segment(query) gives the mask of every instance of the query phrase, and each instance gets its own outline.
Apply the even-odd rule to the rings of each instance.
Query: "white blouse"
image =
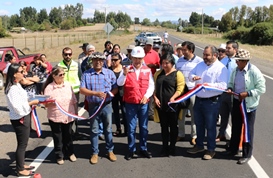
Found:
[[[6,96],[7,100],[8,108],[10,111],[9,115],[11,120],[17,120],[27,115],[31,112],[31,108],[29,105],[28,101],[28,97],[27,92],[23,89],[19,83],[16,84],[12,86],[11,87],[7,95]]]

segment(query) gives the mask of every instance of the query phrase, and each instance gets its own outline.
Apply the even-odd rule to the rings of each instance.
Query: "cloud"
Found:
[[[5,10],[0,10],[0,14],[1,16],[4,15],[9,15],[9,11]]]
[[[3,5],[6,6],[11,6],[13,3],[9,1],[5,2],[3,2]]]

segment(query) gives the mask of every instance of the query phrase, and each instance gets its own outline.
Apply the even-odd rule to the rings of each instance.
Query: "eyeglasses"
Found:
[[[17,71],[17,73],[19,73],[23,74],[24,72],[22,69],[21,71]]]
[[[63,53],[64,56],[71,56],[73,54],[71,53]]]
[[[65,73],[62,73],[57,75],[60,77],[61,77],[65,75]]]
[[[218,49],[219,54],[221,51],[221,53],[225,53],[227,51],[224,49]]]

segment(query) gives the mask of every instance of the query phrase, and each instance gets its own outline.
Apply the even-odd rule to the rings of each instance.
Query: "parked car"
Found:
[[[29,70],[31,65],[35,64],[34,63],[33,58],[36,56],[40,56],[40,54],[25,54],[19,49],[14,48],[16,47],[10,46],[8,47],[0,47],[0,90],[4,89],[3,88],[4,83],[4,79],[3,70],[5,69],[7,62],[5,60],[5,56],[6,54],[10,54],[15,57],[17,62],[24,60],[27,64],[27,69]]]
[[[135,42],[137,46],[141,45],[145,45],[145,44],[148,39],[152,39],[154,44],[159,44],[160,46],[162,42],[162,38],[157,34],[153,32],[141,32],[140,34],[135,37]]]

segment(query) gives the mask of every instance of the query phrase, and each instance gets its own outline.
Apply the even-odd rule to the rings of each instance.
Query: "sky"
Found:
[[[0,0],[0,15],[6,15],[10,16],[14,14],[19,14],[19,10],[25,7],[32,7],[36,8],[37,12],[45,8],[49,14],[51,8],[56,7],[64,7],[64,5],[69,4],[76,6],[77,2],[83,4],[84,9],[83,14],[83,18],[92,18],[94,14],[95,9],[102,12],[116,12],[121,11],[128,14],[133,21],[135,17],[139,17],[141,22],[145,18],[150,19],[152,23],[157,19],[160,21],[168,21],[166,20],[176,21],[180,18],[183,20],[188,20],[192,12],[196,12],[200,14],[204,13],[208,15],[220,20],[223,14],[227,12],[232,8],[237,6],[240,10],[241,5],[245,5],[254,9],[255,7],[260,6],[265,6],[269,7],[273,3],[272,0],[203,0],[148,0],[150,1],[142,0],[26,0],[22,1],[16,0]]]

